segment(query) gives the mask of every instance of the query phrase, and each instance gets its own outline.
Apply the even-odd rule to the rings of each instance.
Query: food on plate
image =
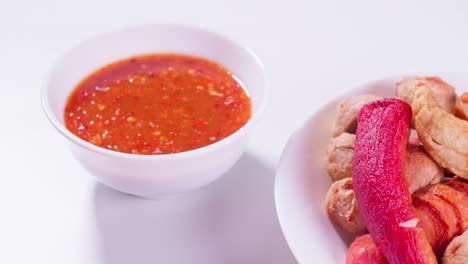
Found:
[[[367,229],[363,221],[356,203],[354,192],[352,188],[352,183],[351,172],[348,177],[338,180],[333,183],[327,193],[325,200],[326,207],[328,216],[333,223],[344,230],[355,235],[366,233]],[[422,146],[416,146],[408,145],[407,149],[405,169],[405,173],[408,184],[408,191],[412,194],[419,189],[431,184],[439,183],[444,175],[443,171],[430,157],[424,150]],[[353,154],[349,161],[345,161],[346,165],[351,167],[354,154],[354,143],[352,147]],[[352,135],[353,141],[355,140],[355,135]],[[339,162],[335,164],[339,167]]]
[[[405,175],[408,183],[409,191],[412,194],[419,189],[430,184],[439,183],[444,176],[444,172],[442,168],[437,165],[434,161],[427,153],[422,146],[417,146],[409,144],[407,146],[405,169]]]
[[[444,263],[468,263],[468,246],[467,242],[468,218],[468,122],[466,118],[468,99],[468,92],[456,98],[454,87],[437,77],[409,77],[397,83],[397,96],[408,103],[392,98],[373,100],[363,104],[354,103],[358,97],[343,100],[340,104],[348,107],[337,107],[334,128],[339,127],[337,123],[346,128],[344,134],[336,134],[337,130],[333,129],[332,138],[326,153],[325,169],[334,182],[330,188],[325,199],[327,213],[330,219],[335,225],[351,234],[359,235],[349,247],[345,263],[437,263],[437,257]],[[410,122],[414,123],[415,129],[410,129]]]
[[[431,89],[430,90],[426,84],[422,83],[415,83],[415,89],[414,100],[412,106],[415,118],[415,126],[419,136],[425,149],[436,162],[442,167],[464,178],[468,178],[468,121],[460,119],[442,109],[438,104]]]
[[[444,183],[430,185],[420,190],[413,195],[413,204],[418,215],[418,221],[417,226],[423,230],[438,258],[442,256],[448,249],[447,244],[467,229],[468,225],[468,182],[460,177],[456,177]],[[356,259],[355,255],[364,256],[374,256],[376,244],[373,240],[356,238],[355,242],[352,243],[347,254],[347,263],[360,263],[362,262],[351,262]]]
[[[383,264],[387,263],[379,248],[378,248],[370,234],[368,234],[357,237],[350,246],[346,256],[346,264]]]
[[[423,147],[409,144],[407,146],[407,153],[405,167],[405,173],[409,186],[409,190],[411,194],[417,190],[431,183],[438,183],[444,175],[443,169],[439,167],[425,151]],[[354,155],[355,134],[344,133],[335,138],[332,138],[328,146],[325,164],[325,168],[328,174],[331,178],[333,182],[338,181],[345,178],[352,177],[351,167]]]
[[[462,235],[455,237],[452,241],[448,246],[446,250],[442,259],[442,263],[445,264],[466,264],[468,259],[468,231],[465,231]]]
[[[437,256],[441,257],[449,243],[454,237],[462,233],[468,226],[468,196],[461,192],[445,184],[434,184],[426,187],[413,195],[413,203],[420,217],[419,225],[425,232],[429,241]]]
[[[336,113],[334,123],[333,122],[332,135],[335,137],[345,132],[354,133],[356,129],[357,121],[357,116],[359,112],[363,105],[369,102],[381,99],[381,97],[374,95],[359,95],[344,100],[339,103],[336,108]]]
[[[175,54],[155,54],[134,57],[115,62],[96,71],[86,78],[77,86],[69,97],[65,110],[64,119],[67,129],[80,138],[100,147],[119,152],[139,154],[166,154],[186,151],[202,147],[221,140],[241,128],[251,118],[251,102],[246,90],[239,78],[227,69],[217,63],[201,58]]]
[[[330,219],[334,224],[350,233],[357,235],[367,233],[367,228],[363,221],[357,205],[354,192],[352,188],[352,178],[346,178],[341,180],[334,182],[327,193],[325,201],[327,213]]]
[[[407,103],[397,99],[383,99],[363,105],[358,117],[358,125],[356,133],[355,152],[352,169],[353,177],[353,187],[359,209],[370,234],[387,261],[391,264],[395,263],[437,263],[435,255],[422,229],[417,227],[418,217],[412,204],[407,182],[404,174],[406,155],[406,147],[412,115],[411,108]]]
[[[354,154],[354,149],[355,135],[345,132],[330,140],[327,151],[325,168],[328,174],[334,182],[345,178],[351,177],[351,173],[352,161]]]
[[[358,235],[368,231],[363,221],[356,203],[354,191],[352,188],[352,178],[348,177],[334,182],[327,193],[325,200],[326,207],[328,216],[333,223],[347,232]],[[408,145],[407,149],[405,169],[405,175],[407,180],[409,192],[412,194],[416,191],[430,184],[439,183],[444,175],[443,170],[439,167],[434,162],[421,146]]]
[[[418,226],[424,230],[429,242],[439,257],[448,243],[456,235],[460,233],[468,227],[468,182],[464,182],[462,178],[456,177],[442,184],[432,184],[420,190],[413,195],[412,200],[419,218]],[[330,219],[335,225],[352,234],[364,234],[367,230],[360,214],[356,203],[354,191],[352,188],[352,178],[347,178],[333,183],[326,197],[326,208]]]
[[[468,197],[468,180],[457,176],[456,176],[451,179],[445,182],[444,184],[445,184],[464,194]]]
[[[421,83],[425,85],[432,90],[436,100],[441,107],[446,111],[453,114],[454,110],[455,103],[456,97],[455,88],[438,77],[409,77],[400,81],[397,85],[396,96],[411,105],[413,104],[415,88],[417,84]]]
[[[411,128],[410,133],[408,140],[408,144],[418,146],[422,145],[421,141],[420,140],[416,130]]]
[[[468,92],[465,92],[457,98],[456,104],[455,107],[455,115],[459,118],[466,120],[468,120]]]

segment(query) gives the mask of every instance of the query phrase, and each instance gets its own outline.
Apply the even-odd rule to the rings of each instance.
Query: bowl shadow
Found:
[[[94,192],[94,209],[98,240],[98,252],[101,264],[117,264],[136,263],[140,264],[167,263],[278,263],[284,264],[296,262],[287,245],[283,236],[277,219],[274,202],[274,170],[251,155],[246,153],[226,175],[209,185],[195,191],[166,199],[158,200],[145,200],[119,192],[97,183]]]

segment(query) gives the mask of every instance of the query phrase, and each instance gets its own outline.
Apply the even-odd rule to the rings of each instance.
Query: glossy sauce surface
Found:
[[[66,128],[79,137],[95,145],[115,151],[137,154],[165,154],[181,152],[199,148],[221,140],[241,128],[251,117],[251,102],[245,88],[237,77],[223,66],[201,58],[175,54],[156,54],[134,57],[116,62],[99,69],[81,82],[71,94],[65,107],[64,118]]]

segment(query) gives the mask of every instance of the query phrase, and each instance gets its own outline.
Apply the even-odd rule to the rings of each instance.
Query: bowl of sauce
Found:
[[[267,94],[262,63],[250,50],[218,34],[189,26],[156,24],[135,26],[95,36],[80,44],[62,56],[52,69],[42,90],[42,103],[44,111],[52,124],[70,143],[72,153],[82,166],[99,181],[119,191],[147,198],[158,198],[185,192],[207,184],[219,177],[232,167],[244,152],[251,127],[258,119],[265,106]]]

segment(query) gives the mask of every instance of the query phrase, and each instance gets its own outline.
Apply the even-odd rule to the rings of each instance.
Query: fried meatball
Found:
[[[431,184],[439,183],[444,176],[444,172],[442,168],[438,166],[435,162],[427,153],[422,146],[407,145],[407,158],[405,168],[405,172],[408,183],[410,193],[412,194],[419,189],[428,185]]]
[[[331,140],[328,146],[326,157],[325,168],[327,172],[331,178],[333,182],[352,176],[351,170],[352,162],[354,155],[354,151],[355,135],[348,133],[343,133],[335,138]]]
[[[369,102],[374,101],[381,99],[381,97],[374,95],[361,95],[348,98],[342,101],[338,104],[336,108],[335,119],[333,125],[332,133],[333,137],[335,137],[345,132],[354,133],[356,129],[357,125],[357,116],[362,106]]]
[[[339,181],[334,182],[327,193],[325,203],[328,216],[333,223],[344,230],[356,235],[365,233],[367,229],[360,214],[352,187],[352,178],[346,178]]]

